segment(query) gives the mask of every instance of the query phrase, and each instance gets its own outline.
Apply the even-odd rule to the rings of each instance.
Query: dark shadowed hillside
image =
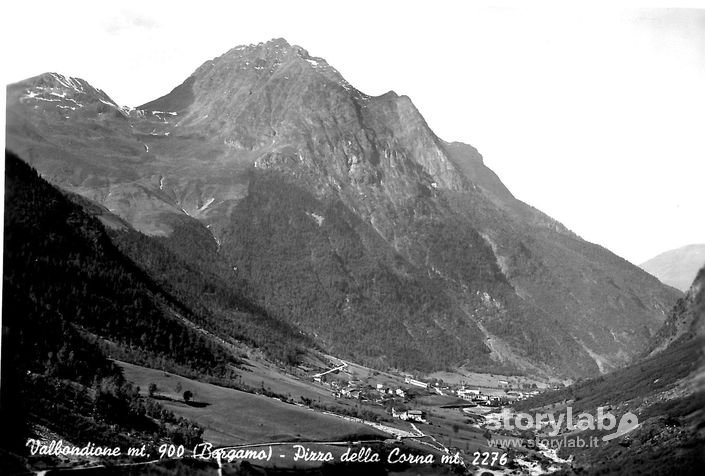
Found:
[[[228,372],[227,364],[237,362],[218,345],[206,339],[174,317],[175,309],[169,298],[112,245],[99,222],[38,176],[36,172],[12,154],[7,154],[5,164],[5,182],[2,381],[0,412],[3,427],[0,449],[0,473],[11,474],[24,468],[27,437],[53,434],[77,444],[131,445],[156,444],[160,438],[186,444],[194,444],[200,440],[202,429],[164,409],[155,401],[140,396],[137,389],[125,381],[120,370],[108,358],[105,344],[109,342],[127,357],[159,367],[186,368],[195,373],[222,376]]]

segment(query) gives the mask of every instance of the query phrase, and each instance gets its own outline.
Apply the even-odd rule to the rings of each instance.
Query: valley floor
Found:
[[[197,423],[205,429],[203,439],[215,447],[261,447],[274,445],[283,461],[292,462],[298,444],[312,451],[331,452],[336,461],[349,448],[358,451],[365,448],[378,448],[384,451],[397,446],[416,453],[434,455],[434,461],[457,454],[457,460],[471,474],[487,471],[497,474],[527,473],[541,474],[545,468],[558,469],[546,451],[507,450],[488,446],[488,432],[468,418],[474,412],[464,407],[465,402],[454,397],[425,392],[415,393],[406,405],[424,411],[424,423],[392,419],[384,408],[370,401],[361,402],[332,396],[330,389],[310,380],[287,374],[264,363],[251,360],[248,372],[243,372],[242,381],[252,387],[288,396],[289,402],[262,394],[254,394],[197,381],[159,370],[118,362],[128,380],[141,388],[144,394],[152,383],[158,388],[153,395],[168,409]],[[373,371],[365,367],[350,363],[347,370],[356,377],[362,377],[365,382],[383,381],[387,384],[403,384],[404,378],[390,373]],[[365,411],[377,421],[344,415],[356,409]],[[313,462],[299,462],[288,467],[293,469],[321,465]],[[183,401],[182,392],[190,390],[194,397],[187,403]],[[485,453],[498,455],[495,462],[482,461]],[[310,406],[291,402],[298,399],[314,403]],[[477,408],[476,414],[499,410]],[[503,465],[497,460],[502,456],[506,457]],[[444,471],[451,469],[452,465],[445,465]]]

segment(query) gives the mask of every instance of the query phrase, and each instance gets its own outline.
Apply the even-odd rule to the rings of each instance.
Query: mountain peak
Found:
[[[181,126],[223,120],[232,125],[232,119],[243,114],[250,116],[254,114],[262,120],[273,112],[281,113],[289,98],[302,96],[332,85],[343,95],[351,94],[358,98],[367,97],[350,85],[335,68],[331,67],[323,58],[311,56],[308,51],[281,38],[255,44],[236,46],[222,55],[205,62],[182,84],[166,95],[138,107],[138,109],[183,112]],[[265,103],[271,111],[263,115],[261,109]]]
[[[231,60],[236,60],[263,61],[280,63],[296,59],[310,59],[311,57],[307,50],[297,45],[292,45],[283,38],[277,38],[264,42],[253,44],[236,46],[221,56],[211,62],[219,62]]]
[[[291,45],[288,41],[283,38],[275,38],[265,42],[261,43],[257,46],[262,46],[267,49],[274,51],[292,51],[303,54],[308,55],[307,51],[299,46],[295,45]]]
[[[113,111],[121,115],[125,114],[124,110],[103,91],[92,86],[89,82],[82,78],[67,76],[54,72],[47,72],[8,86],[8,99],[34,105],[37,110],[57,112],[64,118],[69,118],[89,106],[90,111],[96,110],[102,112]]]
[[[291,47],[291,46],[286,39],[279,37],[281,38],[274,38],[266,42],[263,43],[267,45],[274,47]]]
[[[87,81],[82,79],[63,75],[59,73],[51,72],[47,72],[34,78],[37,86],[42,86],[72,89],[77,92],[85,92],[87,88],[91,88]]]
[[[71,94],[95,94],[107,97],[104,92],[91,86],[87,81],[81,78],[68,76],[54,72],[47,72],[9,86],[24,88],[29,91],[32,90],[44,90],[61,91]]]

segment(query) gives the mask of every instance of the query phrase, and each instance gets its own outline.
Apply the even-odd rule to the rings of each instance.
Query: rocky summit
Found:
[[[563,377],[595,375],[623,365],[646,348],[680,293],[600,246],[585,241],[548,216],[515,198],[472,146],[437,138],[408,97],[391,92],[373,98],[357,90],[323,59],[281,39],[255,45],[238,47],[204,64],[169,94],[136,108],[119,107],[106,94],[83,81],[49,73],[8,86],[7,145],[54,184],[96,202],[144,234],[201,246],[209,264],[234,271],[227,278],[270,314],[297,326],[330,352],[378,366],[427,371],[460,367],[489,372],[502,370]]]

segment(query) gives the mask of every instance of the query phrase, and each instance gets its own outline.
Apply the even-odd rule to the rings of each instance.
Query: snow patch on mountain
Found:
[[[322,225],[324,221],[324,217],[315,213],[311,212],[306,212],[306,214],[312,218],[318,225],[319,227],[322,226]]]
[[[117,105],[108,101],[106,101],[102,99],[99,98],[99,101],[104,104],[110,106],[114,108],[119,109]]]
[[[214,202],[215,198],[210,198],[200,207],[198,211],[200,212],[203,211]]]
[[[69,77],[64,76],[58,73],[51,73],[54,79],[58,82],[63,86],[81,93],[85,92],[83,85],[82,86],[81,81],[75,78]]]

